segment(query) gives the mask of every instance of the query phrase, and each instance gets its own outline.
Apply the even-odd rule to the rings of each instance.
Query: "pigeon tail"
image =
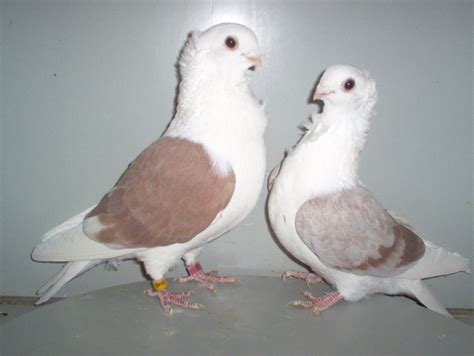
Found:
[[[470,266],[470,260],[454,252],[450,252],[442,247],[438,247],[428,240],[424,240],[426,251],[425,249],[425,254],[413,267],[394,278],[422,279],[451,274],[459,272],[471,273]]]
[[[401,275],[401,278],[428,278],[460,272],[471,273],[470,260],[454,252],[450,252],[443,248],[437,246],[428,240],[424,240],[426,248],[425,254],[425,258],[421,260],[411,269]],[[414,228],[410,224],[407,219],[390,210],[386,209],[386,210],[396,221],[412,231],[415,232]]]
[[[31,257],[34,261],[43,262],[63,262],[101,260],[101,261],[112,260],[126,256],[130,256],[137,252],[146,248],[112,248],[104,244],[94,241],[84,234],[82,223],[82,219],[78,220],[76,216],[47,233],[44,240],[34,248]]]
[[[445,308],[424,284],[421,280],[413,282],[412,288],[410,288],[410,293],[421,303],[427,308],[433,311],[452,318],[451,314]]]
[[[75,262],[70,262],[65,265],[59,272],[37,291],[37,293],[40,297],[35,303],[35,305],[39,305],[44,303],[48,301],[58,290],[68,282],[90,267],[91,261],[79,261]]]

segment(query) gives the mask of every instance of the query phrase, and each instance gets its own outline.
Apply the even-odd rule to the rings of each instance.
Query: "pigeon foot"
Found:
[[[287,303],[292,306],[300,307],[305,308],[311,308],[311,314],[314,316],[318,316],[323,311],[327,309],[343,298],[339,292],[334,292],[328,293],[321,297],[317,296],[313,296],[310,292],[305,292],[302,294],[310,300],[303,300],[305,301],[298,300]]]
[[[288,278],[293,278],[300,279],[305,281],[308,287],[312,284],[317,283],[322,281],[322,278],[315,274],[316,273],[297,271],[291,270],[287,270],[280,276],[282,277],[284,281]]]
[[[160,291],[150,289],[145,291],[147,295],[155,297],[159,297],[161,304],[167,313],[171,315],[174,311],[171,307],[171,305],[175,305],[183,308],[199,310],[204,308],[203,304],[194,303],[185,299],[193,293],[191,291],[181,292],[170,292],[165,289]]]
[[[212,271],[208,273],[204,272],[199,262],[194,262],[185,268],[190,276],[184,277],[180,277],[178,280],[179,283],[186,283],[193,280],[199,283],[199,285],[213,291],[217,289],[215,284],[219,283],[226,284],[235,284],[239,282],[235,277],[225,276],[221,276],[217,274],[217,271]]]

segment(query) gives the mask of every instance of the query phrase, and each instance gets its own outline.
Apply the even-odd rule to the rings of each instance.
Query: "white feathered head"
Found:
[[[313,99],[324,101],[325,105],[332,104],[352,110],[362,110],[372,115],[377,97],[375,81],[371,79],[367,71],[348,65],[333,65],[326,69],[317,86],[314,94]]]
[[[220,79],[229,80],[241,80],[247,70],[257,66],[261,65],[261,62],[257,38],[252,30],[242,25],[233,23],[223,23],[211,27],[203,32],[196,31],[191,33],[181,53],[179,61],[179,70],[183,79],[192,74],[215,77],[217,75]]]

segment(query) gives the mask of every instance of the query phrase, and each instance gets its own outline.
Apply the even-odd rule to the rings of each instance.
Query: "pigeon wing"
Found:
[[[227,206],[233,194],[235,186],[235,175],[232,169],[225,175],[219,174],[213,167],[212,161],[202,145],[181,138],[163,137],[150,146],[132,162],[111,191],[105,195],[98,205],[86,215],[83,225],[83,232],[91,239],[114,248],[148,248],[186,242],[207,228],[221,211]]]
[[[408,269],[423,256],[425,249],[424,241],[404,225],[396,221],[375,199],[367,190],[361,187],[351,189],[321,197],[313,198],[305,202],[298,210],[295,221],[297,233],[305,244],[317,255],[322,262],[329,266],[361,275],[368,275],[378,277],[391,277],[402,273]]]

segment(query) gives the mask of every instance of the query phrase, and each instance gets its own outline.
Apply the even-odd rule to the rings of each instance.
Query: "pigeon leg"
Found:
[[[161,304],[167,313],[173,314],[173,310],[171,307],[172,304],[183,308],[194,309],[201,309],[205,307],[200,304],[194,303],[185,299],[193,293],[191,291],[181,292],[170,292],[167,290],[168,284],[165,278],[158,280],[153,280],[152,285],[153,285],[153,289],[146,290],[145,293],[150,296],[158,296],[160,300]]]
[[[307,297],[309,300],[302,301],[300,300],[290,302],[289,305],[302,307],[305,308],[311,308],[311,314],[314,316],[318,316],[323,311],[327,309],[343,298],[339,292],[334,292],[328,293],[321,297],[317,296],[313,296],[310,292],[304,292],[303,295]]]
[[[226,276],[222,276],[218,275],[216,271],[214,271],[207,273],[204,272],[199,262],[193,262],[185,268],[190,276],[178,278],[178,283],[186,283],[193,280],[198,282],[200,286],[205,287],[212,291],[216,290],[215,283],[230,284],[234,284],[238,282],[235,277]]]
[[[281,276],[282,277],[284,281],[288,278],[294,278],[298,279],[305,280],[306,283],[308,287],[312,284],[317,283],[322,281],[322,278],[315,274],[310,272],[306,272],[290,270],[286,270]]]

